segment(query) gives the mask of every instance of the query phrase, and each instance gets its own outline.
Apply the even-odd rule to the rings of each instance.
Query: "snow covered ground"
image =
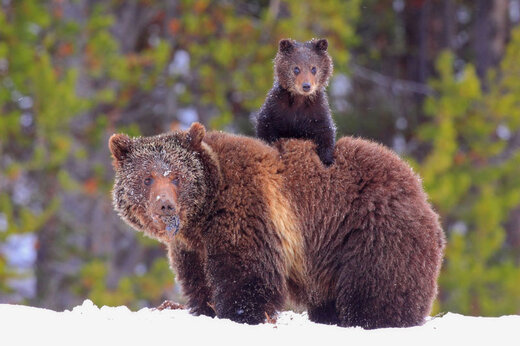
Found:
[[[18,305],[0,304],[0,345],[154,345],[173,345],[177,344],[190,345],[317,345],[386,345],[518,345],[518,335],[520,328],[520,316],[505,316],[497,318],[469,317],[450,313],[438,318],[432,318],[421,327],[394,329],[364,330],[360,328],[345,328],[316,324],[309,321],[305,313],[282,312],[279,316],[276,323],[253,326],[237,324],[228,320],[191,316],[186,310],[173,310],[157,311],[146,309],[134,312],[125,307],[97,307],[88,300],[71,311],[60,312]]]

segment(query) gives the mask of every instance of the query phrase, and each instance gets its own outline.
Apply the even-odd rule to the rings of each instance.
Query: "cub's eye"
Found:
[[[173,179],[172,178],[172,183],[176,186],[180,185],[179,184],[179,179],[177,178]]]
[[[317,72],[317,68],[316,67],[312,67],[311,70],[311,72],[314,76]]]
[[[296,75],[297,75],[301,72],[300,71],[299,67],[294,67],[294,69],[293,70]]]
[[[149,177],[145,179],[144,180],[144,184],[147,185],[147,186],[152,184],[153,180],[153,179]]]

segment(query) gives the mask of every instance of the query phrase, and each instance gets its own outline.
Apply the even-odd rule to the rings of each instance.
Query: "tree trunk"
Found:
[[[503,55],[506,43],[508,39],[510,26],[509,21],[509,0],[496,0],[492,1],[486,0],[477,0],[475,6],[475,16],[473,24],[473,44],[475,55],[475,61],[477,73],[485,87],[486,84],[485,77],[488,70],[499,63]]]

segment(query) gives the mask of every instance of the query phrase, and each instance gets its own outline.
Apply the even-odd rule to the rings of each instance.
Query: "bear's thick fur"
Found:
[[[429,313],[437,291],[437,278],[440,270],[445,239],[436,214],[429,205],[418,178],[407,164],[383,146],[365,140],[346,137],[337,142],[334,154],[335,164],[327,168],[321,164],[313,142],[293,139],[279,141],[274,148],[256,139],[219,132],[206,133],[202,125],[196,123],[188,130],[144,138],[130,138],[125,135],[113,135],[110,140],[116,174],[113,196],[115,208],[124,220],[138,230],[166,244],[172,265],[177,273],[192,312],[253,324],[262,322],[282,308],[287,298],[306,307],[311,320],[316,322],[368,328],[411,326],[421,324]]]

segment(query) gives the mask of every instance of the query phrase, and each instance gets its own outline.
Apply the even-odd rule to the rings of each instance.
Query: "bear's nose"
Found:
[[[309,91],[311,87],[310,83],[303,83],[302,85],[302,89],[306,92],[308,92]]]
[[[157,196],[157,199],[155,205],[155,210],[157,214],[162,215],[171,215],[175,213],[175,205],[173,201],[169,198],[166,196]]]

